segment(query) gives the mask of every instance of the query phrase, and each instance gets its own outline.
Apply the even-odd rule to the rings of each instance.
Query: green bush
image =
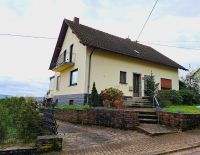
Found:
[[[158,97],[157,95],[160,104],[165,107],[168,106],[172,105],[173,104],[182,104],[183,100],[182,96],[180,95],[179,91],[173,90],[162,90],[158,92]]]
[[[39,112],[35,110],[35,100],[32,98],[27,98],[25,103],[22,104],[20,109],[19,109],[17,121],[18,122],[17,126],[18,125],[20,137],[24,139],[25,140],[33,139],[37,136],[39,131],[39,127],[40,119]]]
[[[110,88],[106,89],[102,91],[101,90],[100,96],[104,106],[109,107],[115,107],[119,105],[114,105],[116,104],[114,103],[119,104],[119,102],[121,107],[123,103],[123,92],[121,90],[114,88]]]
[[[182,96],[183,100],[183,104],[190,105],[192,105],[194,100],[195,100],[196,96],[196,95],[195,91],[194,91],[190,89],[183,89],[181,90],[180,91],[180,95]]]
[[[22,140],[33,140],[38,133],[40,116],[39,117],[39,112],[35,110],[35,100],[32,98],[27,98],[19,97],[21,98],[15,97],[10,98],[0,99],[0,137],[4,136],[5,137],[0,139],[3,139],[1,143],[6,143],[4,142],[3,141],[5,138],[7,142],[17,143]]]
[[[6,136],[6,130],[4,125],[3,122],[0,122],[0,143],[1,143],[5,140]]]
[[[94,81],[91,94],[89,100],[89,104],[91,107],[95,107],[99,106],[99,95],[96,88],[95,83]]]
[[[183,100],[182,96],[181,96],[179,91],[174,90],[170,90],[169,93],[171,102],[174,104],[182,104]]]
[[[200,104],[200,94],[196,94],[194,100],[193,98],[193,103],[196,104]]]

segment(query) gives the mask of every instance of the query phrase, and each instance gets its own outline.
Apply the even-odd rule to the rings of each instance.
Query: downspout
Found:
[[[89,56],[89,60],[88,73],[88,80],[87,93],[87,104],[89,104],[89,96],[90,86],[91,72],[91,59],[95,49],[95,47],[90,54]]]

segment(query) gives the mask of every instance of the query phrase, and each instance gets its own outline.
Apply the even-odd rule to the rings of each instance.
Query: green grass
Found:
[[[162,111],[166,112],[177,113],[192,114],[200,114],[200,108],[197,108],[197,106],[193,106],[181,105],[173,105],[175,106],[170,106],[162,109]]]
[[[88,105],[62,105],[60,106],[55,106],[56,109],[66,109],[79,110],[83,110],[90,109],[90,106]]]

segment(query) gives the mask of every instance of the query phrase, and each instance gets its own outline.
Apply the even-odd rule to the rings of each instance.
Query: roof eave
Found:
[[[57,42],[54,50],[53,56],[49,67],[49,70],[51,70],[55,67],[54,64],[57,59],[59,54],[62,47],[63,42],[66,34],[66,32],[68,28],[68,26],[66,22],[65,23],[65,19],[64,19],[62,24],[58,39],[57,38]]]

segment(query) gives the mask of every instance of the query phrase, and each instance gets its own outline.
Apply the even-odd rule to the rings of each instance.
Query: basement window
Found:
[[[74,100],[69,100],[69,105],[73,105],[74,104]]]

